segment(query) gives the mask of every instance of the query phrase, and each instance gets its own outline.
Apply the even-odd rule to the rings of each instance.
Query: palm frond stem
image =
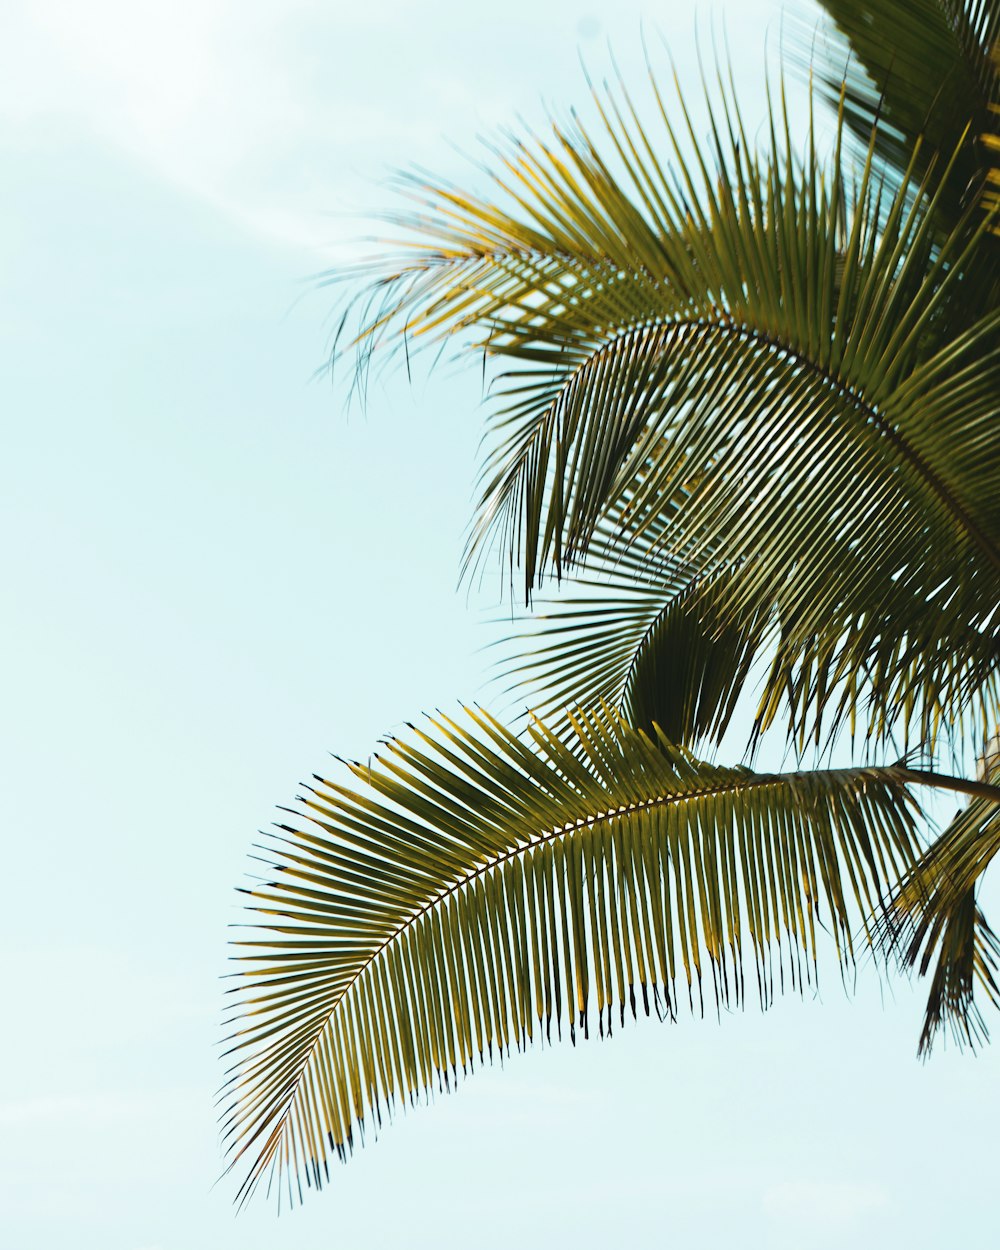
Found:
[[[979,781],[935,772],[931,770],[916,769],[900,765],[893,770],[902,780],[933,788],[944,789],[1000,803],[1000,785],[994,785]]]
[[[693,802],[729,793],[786,785],[799,777],[835,777],[851,773],[877,781],[908,783],[963,793],[1000,803],[1000,786],[923,769],[915,769],[900,765],[870,766],[857,769],[808,770],[777,774],[743,775],[721,784],[705,787],[682,794],[665,793],[579,817],[540,833],[487,859],[453,881],[403,919],[371,953],[366,962],[358,968],[354,978],[344,986],[337,1002],[346,995],[352,986],[392,943],[409,930],[426,914],[439,906],[454,894],[513,858],[568,834],[594,828],[610,821],[674,804]],[[322,806],[304,799],[302,806],[322,811]]]

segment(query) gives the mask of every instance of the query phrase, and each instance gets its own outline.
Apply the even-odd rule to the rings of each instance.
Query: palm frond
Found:
[[[926,977],[933,967],[918,1052],[926,1055],[945,1028],[960,1045],[976,1046],[988,1039],[988,1028],[975,994],[977,988],[988,1004],[1000,1008],[1000,941],[975,901],[980,880],[1000,849],[1000,801],[976,796],[956,816],[904,878],[881,921],[880,944],[897,955],[903,967]],[[995,762],[985,770],[983,780],[996,784],[1000,779],[1000,766]]]
[[[812,140],[797,158],[787,122],[776,117],[764,156],[753,153],[729,99],[711,111],[708,155],[690,157],[658,94],[671,166],[666,170],[626,97],[603,102],[608,158],[582,126],[555,132],[551,146],[522,146],[509,156],[501,186],[515,210],[430,185],[427,211],[411,221],[421,239],[410,267],[386,275],[389,311],[367,329],[375,340],[403,321],[412,335],[478,331],[484,350],[505,364],[471,551],[480,555],[498,538],[506,559],[522,568],[529,591],[550,567],[561,573],[584,562],[601,520],[618,509],[633,539],[656,520],[664,501],[687,495],[667,538],[673,553],[711,558],[709,571],[730,574],[730,623],[776,612],[781,621],[782,683],[795,683],[802,703],[804,657],[819,657],[853,691],[851,673],[880,675],[872,723],[895,723],[906,708],[922,708],[918,732],[930,729],[944,693],[950,701],[938,726],[962,720],[996,676],[1000,601],[1000,315],[994,309],[969,326],[964,295],[989,223],[962,223],[944,239],[933,225],[943,186],[885,197],[873,175],[874,137],[859,184],[852,188],[840,170],[843,117],[829,165]],[[681,120],[696,134],[681,100]]]
[[[655,723],[670,741],[692,748],[721,742],[754,662],[770,636],[768,612],[758,613],[736,622],[718,606],[726,601],[726,575],[713,572],[711,559],[689,560],[665,547],[665,536],[685,498],[684,492],[670,504],[662,504],[652,524],[622,542],[631,501],[627,498],[599,522],[580,571],[555,596],[535,599],[535,611],[523,618],[521,628],[506,640],[500,670],[541,714],[577,704],[588,706],[604,702],[618,709],[632,725],[650,732]]]
[[[723,575],[717,579],[697,580],[667,605],[637,647],[626,681],[623,708],[630,722],[647,729],[655,725],[670,726],[670,733],[681,742],[719,744],[731,723],[740,696],[770,633],[770,611],[767,605],[737,618],[727,610],[731,576]]]
[[[864,150],[876,129],[876,151],[883,166],[898,183],[911,176],[944,182],[938,208],[948,228],[954,228],[982,190],[985,165],[978,137],[987,129],[990,107],[1000,101],[1000,80],[990,54],[1000,34],[1000,6],[989,0],[819,0],[835,25],[825,40],[810,41],[823,90],[834,107],[843,99],[847,123]],[[945,175],[945,162],[953,153],[958,153]]]
[[[668,420],[687,389],[722,385],[729,369],[764,358],[772,383],[805,369],[841,392],[842,404],[859,395],[872,406],[940,341],[939,324],[947,292],[958,303],[964,235],[935,260],[925,214],[901,197],[891,205],[885,230],[877,233],[880,192],[867,173],[853,194],[843,181],[836,158],[828,169],[812,141],[801,169],[788,128],[775,132],[763,159],[752,154],[730,101],[711,115],[710,154],[692,159],[666,119],[663,138],[672,166],[664,171],[635,115],[624,115],[612,100],[605,107],[610,155],[606,161],[585,129],[555,130],[552,147],[522,145],[506,163],[511,177],[497,180],[516,212],[444,187],[426,186],[426,210],[402,221],[416,233],[410,265],[380,275],[376,287],[386,293],[386,312],[363,330],[366,343],[474,331],[489,354],[510,363],[495,424],[498,444],[486,467],[478,540],[504,526],[531,587],[550,558],[558,564],[583,548],[625,456],[633,455],[654,420]],[[714,346],[721,361],[700,361]]]
[[[940,916],[940,923],[931,926],[927,941],[935,947],[937,957],[930,983],[925,1014],[918,1045],[918,1054],[926,1056],[947,1026],[958,1045],[974,1048],[989,1040],[989,1029],[976,996],[976,988],[994,1008],[1000,1007],[1000,941],[975,901],[975,890],[969,889],[963,895],[950,898],[946,917]],[[919,971],[925,976],[932,962],[929,949],[919,961]]]
[[[559,736],[536,720],[520,738],[479,710],[458,721],[440,715],[366,764],[351,765],[357,789],[319,777],[300,802],[304,821],[282,828],[268,845],[269,875],[250,891],[257,928],[238,944],[241,962],[225,1131],[232,1164],[246,1163],[245,1197],[267,1172],[287,1180],[291,1196],[327,1181],[329,1158],[346,1152],[388,1113],[471,1070],[485,1058],[559,1033],[610,1029],[638,1004],[672,1017],[682,1003],[742,1004],[747,967],[763,1006],[786,981],[796,989],[815,981],[820,947],[828,944],[842,964],[853,960],[852,926],[875,911],[899,872],[915,860],[910,803],[903,780],[892,768],[770,774],[710,765],[604,710],[575,716]]]
[[[988,127],[980,136],[986,151],[986,186],[983,199],[984,209],[988,212],[996,214],[1000,206],[1000,98],[991,104],[990,109],[991,118]],[[1000,37],[993,50],[993,63],[998,80],[1000,80]],[[1000,236],[1000,225],[993,225],[994,234]]]

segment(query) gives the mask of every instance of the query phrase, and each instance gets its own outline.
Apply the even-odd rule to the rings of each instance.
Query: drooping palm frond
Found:
[[[820,946],[829,945],[843,964],[853,959],[852,926],[871,914],[915,851],[906,781],[894,768],[769,774],[705,764],[659,735],[650,737],[603,710],[573,717],[568,731],[557,736],[538,721],[520,738],[480,711],[458,721],[442,716],[389,745],[370,765],[351,765],[357,789],[319,778],[301,802],[304,821],[282,830],[266,847],[269,875],[250,891],[257,929],[239,945],[245,969],[235,990],[241,1027],[234,1036],[225,1131],[232,1164],[246,1164],[245,1196],[268,1171],[286,1174],[291,1193],[327,1180],[330,1156],[343,1154],[387,1113],[500,1052],[561,1031],[609,1028],[640,1000],[671,1016],[682,1002],[742,1003],[748,974],[763,1005],[786,979],[793,988],[815,981]]]
[[[505,641],[505,654],[498,667],[517,690],[543,710],[566,706],[574,698],[609,701],[638,727],[658,723],[673,741],[694,747],[720,744],[757,662],[759,677],[756,712],[750,744],[775,723],[784,723],[797,754],[828,746],[841,726],[848,725],[854,738],[860,733],[871,751],[890,741],[901,754],[944,737],[955,752],[1000,710],[1000,677],[992,651],[970,647],[958,658],[939,651],[938,663],[929,662],[926,644],[907,670],[897,663],[900,650],[917,640],[885,638],[877,623],[859,621],[840,638],[795,639],[788,647],[767,610],[739,617],[725,609],[733,575],[702,575],[695,566],[678,565],[667,573],[653,552],[645,563],[642,540],[621,555],[613,541],[606,564],[594,556],[608,549],[601,540],[587,553],[586,576],[573,578],[564,594],[536,603],[536,609]],[[859,654],[871,667],[855,668]]]
[[[411,262],[379,276],[387,311],[364,331],[365,342],[405,327],[411,337],[472,331],[492,355],[512,364],[496,419],[498,445],[487,467],[479,533],[484,538],[498,521],[525,546],[515,549],[531,586],[550,558],[558,564],[583,547],[626,458],[634,455],[654,419],[667,420],[684,388],[720,386],[722,371],[762,357],[773,365],[772,386],[802,367],[872,406],[942,342],[942,312],[961,297],[963,235],[934,260],[926,214],[897,197],[881,234],[875,209],[881,194],[868,175],[852,194],[835,159],[829,167],[811,143],[801,170],[787,124],[761,159],[751,154],[733,105],[724,100],[705,159],[690,157],[668,122],[661,137],[673,162],[663,170],[635,116],[608,119],[609,146],[623,168],[616,179],[586,130],[555,131],[553,149],[521,147],[510,161],[511,179],[499,183],[514,207],[506,210],[447,187],[426,187],[427,210],[406,221],[415,233]],[[701,357],[718,345],[721,364]]]
[[[716,580],[695,581],[664,608],[636,649],[625,686],[623,705],[628,720],[644,728],[675,722],[677,737],[684,742],[719,744],[731,723],[740,696],[769,634],[769,611],[766,606],[737,619],[725,609],[729,588],[725,573]]]
[[[932,972],[919,1052],[926,1055],[946,1027],[958,1043],[973,1046],[988,1039],[988,1029],[975,995],[976,987],[991,1006],[1000,1007],[1000,941],[976,903],[977,891],[983,875],[1000,849],[1000,798],[974,797],[955,817],[902,881],[891,906],[885,910],[881,923],[880,943],[898,956],[904,968],[917,970],[922,977]],[[983,771],[983,779],[995,785],[1000,781],[1000,765],[995,761]]]
[[[820,657],[830,670],[819,683],[857,692],[858,675],[879,674],[872,723],[894,725],[907,709],[921,709],[916,735],[931,732],[943,689],[949,701],[938,728],[967,716],[997,673],[1000,599],[1000,314],[994,309],[966,326],[965,285],[988,225],[963,222],[943,240],[934,222],[943,190],[899,191],[887,204],[872,174],[874,139],[860,183],[852,189],[839,167],[843,123],[829,164],[811,141],[799,161],[787,123],[773,126],[765,155],[755,155],[729,102],[711,114],[708,155],[692,157],[662,111],[671,172],[655,157],[653,140],[626,103],[606,102],[607,160],[584,128],[555,132],[551,147],[520,147],[508,159],[507,209],[445,187],[427,187],[428,209],[411,221],[418,238],[410,264],[382,278],[388,310],[368,328],[369,342],[405,322],[410,334],[478,333],[488,353],[505,365],[473,547],[481,553],[496,537],[531,589],[549,566],[563,572],[584,561],[598,526],[629,495],[629,533],[655,523],[664,500],[688,493],[667,538],[673,552],[712,553],[713,572],[729,575],[729,621],[776,612],[786,661],[780,676],[803,705],[802,662]]]
[[[983,189],[984,164],[979,136],[987,130],[991,107],[1000,101],[1000,77],[990,55],[1000,35],[1000,6],[991,0],[819,0],[836,26],[823,38],[808,41],[827,98],[837,107],[844,93],[846,121],[863,148],[867,148],[875,125],[878,157],[898,183],[912,175],[944,183],[938,206],[945,228],[954,228]],[[949,168],[943,160],[958,153]]]
[[[670,741],[693,748],[721,742],[753,665],[770,635],[769,611],[735,621],[717,606],[726,599],[726,575],[714,572],[711,558],[686,559],[666,546],[665,537],[687,492],[661,507],[652,523],[622,542],[632,501],[627,497],[599,522],[588,548],[583,569],[564,586],[564,593],[535,601],[535,610],[506,642],[500,670],[540,713],[580,704],[586,706],[606,702],[622,712],[629,723],[650,733],[655,723]]]
[[[928,925],[927,946],[918,959],[911,949],[906,950],[907,961],[923,975],[927,975],[936,954],[917,1052],[925,1057],[946,1027],[958,1044],[973,1048],[989,1040],[989,1029],[982,1011],[982,999],[976,1000],[976,988],[993,1008],[1000,1007],[1000,941],[976,902],[976,890],[970,887],[963,895],[949,897],[946,916],[939,911],[937,922]]]

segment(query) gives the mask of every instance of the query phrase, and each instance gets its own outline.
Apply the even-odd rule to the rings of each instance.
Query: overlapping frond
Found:
[[[366,270],[358,343],[362,371],[376,351],[453,338],[496,363],[495,403],[468,561],[499,553],[531,597],[554,572],[562,586],[510,671],[546,715],[518,736],[481,711],[435,719],[352,770],[354,785],[320,778],[264,850],[269,874],[250,891],[254,930],[240,945],[225,1131],[231,1165],[244,1167],[244,1197],[267,1175],[319,1187],[331,1161],[400,1107],[511,1047],[611,1026],[638,1003],[672,1017],[682,1005],[733,1004],[812,982],[824,942],[843,966],[853,960],[852,932],[886,942],[932,982],[921,1049],[948,1023],[967,1042],[986,1033],[973,990],[1000,1006],[1000,943],[976,906],[976,884],[1000,846],[996,785],[943,779],[974,799],[930,849],[917,855],[907,785],[943,780],[909,766],[765,774],[701,761],[692,748],[720,740],[755,662],[768,658],[756,729],[784,720],[794,747],[863,719],[870,745],[922,746],[993,728],[1000,719],[1000,272],[986,153],[999,76],[988,55],[999,33],[993,0],[831,1],[824,4],[855,53],[824,80],[839,117],[831,152],[821,153],[811,126],[799,152],[780,96],[762,146],[750,143],[727,89],[708,111],[706,140],[680,98],[675,122],[654,81],[655,123],[644,124],[624,88],[595,97],[601,133],[579,121],[497,147],[494,200],[430,179],[405,183],[418,203],[401,256]],[[863,142],[857,170],[843,155],[853,136]]]
[[[975,797],[960,811],[902,881],[891,906],[883,913],[881,940],[898,957],[905,968],[917,970],[922,977],[931,974],[926,1011],[919,1044],[920,1053],[927,1054],[940,1034],[947,1028],[958,1043],[973,1046],[988,1039],[988,1029],[975,993],[977,987],[985,1003],[1000,1008],[1000,941],[975,901],[981,878],[1000,849],[1000,798]],[[1000,766],[995,762],[984,770],[984,781],[1000,783]]]
[[[622,541],[631,502],[628,497],[601,519],[588,548],[583,570],[564,585],[562,593],[535,601],[535,612],[524,618],[521,630],[508,639],[501,670],[540,712],[604,701],[623,712],[630,724],[650,731],[655,723],[671,741],[694,748],[721,742],[754,662],[771,633],[767,610],[736,621],[718,606],[725,603],[731,577],[719,573],[709,556],[686,559],[663,541],[687,492],[682,492],[670,505],[662,504],[651,524]]]
[[[914,857],[910,799],[892,768],[766,775],[708,764],[604,710],[576,716],[560,736],[536,721],[520,738],[480,711],[455,720],[442,716],[389,745],[370,765],[351,765],[357,789],[320,778],[302,801],[302,822],[282,829],[266,849],[272,872],[250,892],[258,929],[240,944],[239,1029],[234,1038],[226,1133],[232,1161],[247,1164],[246,1194],[269,1168],[286,1173],[296,1192],[327,1180],[330,1155],[343,1153],[386,1114],[492,1056],[562,1031],[609,1029],[640,1001],[671,1017],[682,1003],[742,1003],[746,974],[764,1005],[783,981],[796,988],[814,980],[820,946],[850,962],[853,927],[876,909],[889,886]]]
[[[655,159],[650,138],[634,117],[606,108],[608,160],[585,130],[555,130],[552,147],[522,145],[507,160],[510,177],[498,180],[512,209],[430,184],[427,209],[406,222],[415,233],[411,263],[378,279],[388,301],[385,315],[365,328],[364,339],[392,338],[404,324],[410,337],[472,331],[491,354],[508,363],[496,423],[497,446],[487,466],[478,535],[484,540],[499,522],[519,545],[512,549],[532,586],[550,558],[557,564],[579,552],[620,477],[620,466],[682,402],[720,386],[731,371],[762,360],[772,389],[794,382],[803,371],[837,392],[849,413],[859,398],[861,424],[872,424],[869,411],[940,344],[943,310],[959,300],[968,240],[964,233],[936,256],[925,212],[898,196],[880,230],[880,190],[866,173],[859,188],[847,188],[836,157],[828,166],[811,143],[801,166],[789,130],[772,131],[769,149],[758,159],[742,133],[734,106],[722,103],[706,158],[691,158],[667,120],[659,139],[671,158],[669,172]],[[977,327],[978,338],[996,336],[990,323]]]
[[[995,214],[1000,208],[1000,98],[990,105],[991,116],[988,127],[981,135],[981,140],[986,150],[986,184],[983,199],[984,210]],[[1000,36],[993,49],[993,64],[999,82],[1000,80]],[[994,225],[993,234],[1000,237],[1000,225]]]
[[[942,239],[935,215],[943,190],[885,195],[872,175],[873,139],[859,184],[851,187],[840,170],[840,138],[829,164],[811,142],[799,160],[786,121],[759,157],[747,142],[734,107],[724,102],[711,116],[708,155],[691,157],[663,111],[668,173],[633,111],[612,99],[604,104],[607,159],[585,129],[556,130],[551,146],[521,146],[507,158],[507,210],[448,188],[427,188],[428,211],[411,222],[420,238],[411,267],[386,276],[390,310],[368,330],[375,337],[403,321],[413,335],[469,330],[504,367],[472,548],[481,554],[498,536],[507,559],[521,566],[529,590],[550,566],[561,572],[583,565],[600,523],[618,509],[626,539],[657,523],[663,502],[687,494],[664,539],[674,553],[712,554],[705,572],[728,574],[727,619],[780,618],[782,687],[791,684],[806,721],[821,715],[801,672],[822,661],[819,686],[848,692],[843,715],[856,715],[858,682],[876,702],[869,723],[890,726],[910,714],[903,736],[930,734],[969,715],[996,674],[1000,599],[1000,314],[994,309],[956,331],[968,318],[964,289],[989,226],[978,212]]]
[[[819,0],[836,25],[826,38],[808,41],[826,96],[837,106],[843,94],[847,123],[865,149],[876,126],[876,150],[884,166],[899,184],[913,172],[935,185],[944,180],[938,209],[946,228],[954,228],[983,188],[984,161],[978,137],[986,130],[991,106],[1000,101],[1000,80],[990,54],[1000,35],[1000,5],[991,0]],[[943,160],[957,154],[949,169]]]

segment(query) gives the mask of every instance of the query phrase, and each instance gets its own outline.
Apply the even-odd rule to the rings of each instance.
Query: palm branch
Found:
[[[598,127],[571,123],[497,146],[493,199],[431,179],[406,181],[418,209],[397,219],[408,239],[400,255],[349,275],[367,282],[358,317],[359,368],[418,343],[462,342],[496,366],[495,406],[468,566],[496,554],[521,574],[528,599],[554,574],[562,588],[511,673],[533,684],[544,716],[517,735],[480,710],[413,728],[367,765],[351,764],[355,786],[319,777],[264,851],[268,874],[250,892],[256,927],[241,945],[224,1131],[232,1165],[244,1167],[244,1198],[269,1174],[299,1194],[387,1114],[511,1047],[624,1023],[626,1009],[723,1006],[816,982],[823,945],[844,969],[859,942],[881,944],[933,978],[922,1047],[948,1022],[968,1041],[982,1033],[973,987],[995,1001],[997,942],[976,904],[977,881],[997,850],[997,780],[942,777],[915,762],[765,774],[703,760],[701,747],[717,745],[752,670],[766,662],[756,729],[783,726],[793,747],[863,721],[870,752],[962,744],[1000,721],[1000,325],[994,257],[996,214],[986,203],[980,103],[995,103],[996,73],[979,63],[996,24],[994,4],[916,2],[914,25],[888,63],[860,24],[892,25],[900,4],[826,5],[858,57],[831,97],[839,113],[828,153],[811,125],[799,151],[779,93],[761,146],[749,143],[729,87],[707,109],[707,140],[681,97],[675,123],[654,81],[655,124],[645,125],[624,87],[597,96]],[[941,784],[973,800],[937,841],[918,847],[911,788]],[[945,22],[940,48],[920,44]]]
[[[945,181],[940,211],[952,227],[960,221],[973,199],[982,194],[985,169],[980,137],[991,129],[991,111],[1000,101],[1000,80],[993,54],[1000,36],[1000,8],[991,0],[819,0],[834,23],[824,38],[809,41],[825,98],[836,104],[844,96],[847,125],[863,148],[876,129],[876,151],[888,175],[901,182],[913,165],[916,176]],[[945,177],[942,159],[957,154]]]
[[[498,671],[541,712],[554,712],[574,704],[610,703],[633,725],[652,733],[654,724],[673,742],[693,747],[718,745],[730,723],[739,697],[755,660],[764,652],[769,622],[767,611],[736,621],[719,609],[731,579],[713,572],[710,559],[672,553],[662,540],[684,499],[681,495],[672,506],[663,506],[642,533],[620,541],[630,504],[627,499],[599,522],[581,569],[551,598],[535,598],[535,612],[522,618],[520,629],[501,643],[505,652]]]
[[[681,1006],[734,1005],[753,995],[766,1007],[777,988],[816,984],[820,943],[827,937],[843,967],[854,959],[856,925],[875,912],[899,873],[915,861],[914,811],[903,773],[890,768],[763,774],[705,763],[661,736],[642,733],[605,708],[573,715],[560,735],[537,720],[519,737],[479,710],[415,727],[367,764],[350,764],[357,788],[319,777],[299,801],[300,820],[280,828],[265,848],[269,872],[250,892],[256,932],[239,942],[238,1029],[232,1040],[225,1133],[232,1162],[246,1161],[245,1197],[266,1173],[285,1174],[292,1199],[327,1180],[330,1156],[343,1155],[387,1114],[513,1047],[624,1023],[626,1010],[675,1015]]]
[[[925,179],[916,198],[900,187],[889,198],[873,176],[874,138],[856,184],[842,172],[843,112],[829,163],[812,138],[799,159],[786,119],[772,127],[766,153],[753,153],[729,97],[710,111],[710,152],[689,157],[657,92],[671,164],[667,173],[626,97],[603,102],[607,158],[582,126],[554,131],[550,144],[521,145],[507,157],[506,209],[437,184],[423,188],[427,208],[406,222],[418,237],[408,261],[377,279],[383,311],[363,328],[367,352],[398,328],[416,340],[464,332],[503,366],[471,555],[481,555],[498,538],[506,561],[520,565],[529,592],[551,567],[560,576],[584,565],[598,526],[617,510],[630,543],[657,524],[668,555],[707,558],[706,574],[726,574],[727,595],[716,600],[732,625],[769,614],[782,659],[779,685],[791,684],[805,721],[831,710],[808,698],[802,667],[827,666],[815,689],[845,689],[841,720],[857,714],[858,674],[875,724],[924,742],[968,716],[990,721],[1000,625],[991,609],[1000,596],[1000,462],[995,414],[1000,373],[1000,314],[993,308],[969,323],[964,284],[989,225],[980,211],[942,238],[938,210],[944,192]],[[683,496],[668,528],[658,524],[664,500]]]
[[[988,1038],[988,1030],[975,994],[977,987],[987,1003],[1000,1007],[1000,941],[976,902],[978,883],[1000,849],[1000,794],[972,797],[904,877],[879,924],[879,941],[888,953],[896,955],[903,967],[932,977],[918,1051],[926,1055],[941,1032],[948,1027],[958,1043],[973,1046]],[[980,772],[983,782],[1000,783],[1000,763],[994,738],[992,754],[988,746]]]

